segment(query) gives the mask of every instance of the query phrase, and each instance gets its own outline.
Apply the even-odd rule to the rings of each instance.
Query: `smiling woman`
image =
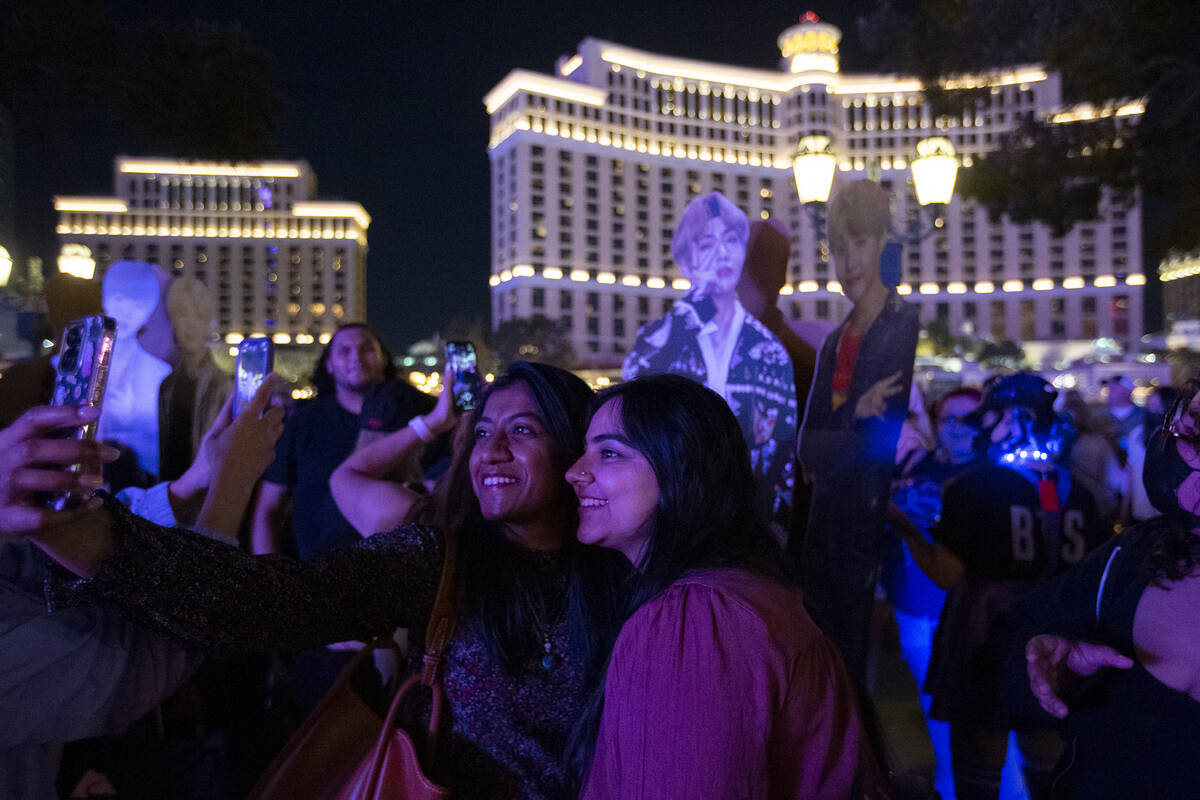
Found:
[[[547,365],[520,363],[495,382],[464,429],[449,472],[429,505],[414,505],[406,523],[305,563],[278,556],[254,558],[231,548],[214,548],[193,536],[163,536],[160,529],[113,508],[92,512],[66,529],[38,531],[32,535],[51,555],[93,579],[72,581],[55,595],[58,604],[100,600],[157,625],[205,651],[251,651],[373,637],[406,626],[418,642],[433,602],[443,559],[445,530],[456,532],[458,620],[446,648],[443,684],[451,728],[442,734],[443,776],[459,797],[570,798],[562,760],[567,735],[581,707],[584,668],[614,635],[618,594],[626,572],[617,554],[576,543],[576,499],[562,476],[567,465],[580,454],[590,389],[573,374]],[[410,426],[371,445],[390,446],[389,439],[419,447],[420,435]],[[453,417],[429,425],[454,427]],[[107,557],[89,555],[102,544]],[[422,649],[413,647],[414,669]]]
[[[680,376],[652,376],[622,384],[601,394],[587,433],[585,453],[566,473],[580,500],[580,540],[619,550],[638,570],[628,617],[608,658],[600,657],[592,668],[593,696],[572,743],[572,764],[583,781],[582,798],[704,797],[717,800],[750,797],[844,798],[878,783],[878,770],[858,716],[854,694],[835,649],[813,624],[784,565],[783,556],[757,504],[748,450],[732,412],[719,394]]]

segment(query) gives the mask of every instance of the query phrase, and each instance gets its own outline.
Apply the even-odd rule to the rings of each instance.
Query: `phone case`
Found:
[[[108,377],[116,334],[116,322],[111,318],[98,315],[74,321],[66,327],[60,348],[55,381],[51,404],[56,406],[77,405],[101,407]],[[77,504],[81,499],[74,495],[57,494],[50,497],[47,504],[57,511]],[[98,422],[92,421],[86,425],[69,431],[65,436],[81,439],[95,439]],[[72,471],[78,471],[81,465],[72,465]]]

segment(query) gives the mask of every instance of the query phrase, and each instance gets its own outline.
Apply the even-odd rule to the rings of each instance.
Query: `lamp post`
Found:
[[[918,204],[931,209],[931,223],[924,227],[919,219],[909,219],[903,231],[891,230],[891,238],[898,243],[913,244],[923,239],[938,227],[942,208],[951,201],[958,167],[958,161],[952,143],[944,137],[929,137],[917,143],[917,157],[910,163]],[[836,156],[829,137],[822,135],[811,135],[801,138],[793,162],[793,169],[799,198],[806,206],[819,233],[824,233],[824,208],[831,192]]]

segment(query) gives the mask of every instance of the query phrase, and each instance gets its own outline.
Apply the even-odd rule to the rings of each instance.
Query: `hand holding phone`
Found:
[[[116,336],[116,321],[110,317],[95,315],[73,321],[65,329],[59,353],[51,406],[80,406],[98,409],[102,407]],[[85,441],[94,441],[98,422],[98,415],[81,426],[64,430],[61,437]],[[46,500],[48,507],[59,510],[77,507],[83,498],[79,493],[63,492],[50,495]],[[100,464],[93,460],[86,463],[76,463],[69,468],[73,472],[93,476],[100,476]]]
[[[448,388],[453,392],[455,407],[461,412],[473,409],[479,400],[482,384],[478,371],[476,351],[472,343],[463,341],[450,341],[445,346],[445,358],[452,375],[452,382]]]
[[[235,419],[244,407],[250,404],[266,376],[273,371],[274,364],[273,341],[267,337],[248,337],[239,342],[235,370],[235,385],[232,412]]]

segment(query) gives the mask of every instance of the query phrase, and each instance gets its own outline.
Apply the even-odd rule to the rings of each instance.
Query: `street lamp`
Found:
[[[11,276],[13,264],[12,258],[6,248],[0,245],[0,286],[7,286]]]
[[[952,198],[958,166],[954,148],[949,140],[944,137],[930,137],[917,142],[918,157],[913,160],[911,167],[918,202],[922,205],[947,205]]]
[[[937,228],[941,207],[951,201],[958,165],[958,161],[952,143],[944,137],[930,137],[917,142],[917,157],[912,160],[911,168],[918,204],[932,207],[933,224],[923,229],[918,220],[910,220],[903,231],[891,231],[892,238],[900,243],[916,243]],[[801,138],[792,164],[799,198],[809,210],[814,225],[821,233],[824,226],[824,205],[830,196],[836,155],[827,136],[811,135]]]
[[[88,280],[93,278],[96,263],[88,247],[78,244],[63,244],[57,261],[59,272]]]
[[[793,161],[793,170],[799,198],[805,204],[817,202],[823,203],[828,200],[836,167],[836,156],[832,151],[829,137],[822,135],[811,135],[800,138],[797,154]]]

